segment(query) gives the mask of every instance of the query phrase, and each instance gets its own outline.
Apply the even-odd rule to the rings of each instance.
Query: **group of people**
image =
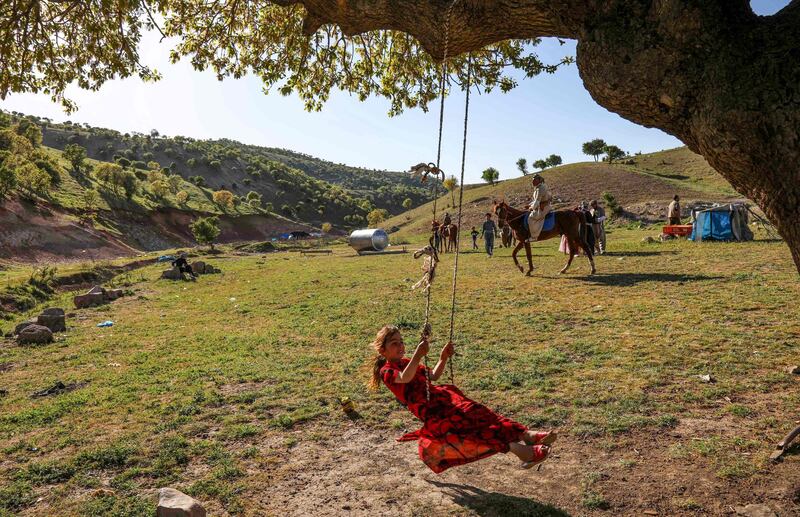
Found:
[[[536,174],[532,177],[533,193],[532,200],[529,206],[528,227],[530,234],[529,242],[537,241],[545,222],[546,217],[552,210],[552,195],[546,185],[543,176]],[[593,200],[590,202],[584,201],[574,209],[583,213],[587,223],[586,232],[587,242],[595,254],[603,254],[606,250],[606,234],[605,229],[606,213],[597,200]],[[484,238],[485,250],[489,257],[493,257],[495,238],[499,235],[500,230],[492,218],[492,214],[486,213],[480,232],[473,225],[471,232],[473,251],[478,249],[477,238]],[[561,251],[568,252],[566,238],[562,238]]]

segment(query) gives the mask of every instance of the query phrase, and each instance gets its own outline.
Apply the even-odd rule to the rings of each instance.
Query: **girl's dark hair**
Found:
[[[391,325],[386,325],[378,332],[375,339],[371,344],[376,354],[373,360],[372,372],[372,376],[369,383],[369,389],[376,390],[380,387],[381,379],[380,372],[382,368],[386,363],[386,360],[380,352],[384,350],[386,342],[392,335],[399,332],[398,327]]]

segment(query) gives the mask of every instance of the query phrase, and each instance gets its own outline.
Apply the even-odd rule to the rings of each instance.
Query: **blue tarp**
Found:
[[[725,211],[704,211],[696,213],[696,218],[693,224],[693,230],[689,240],[711,240],[728,241],[735,240],[732,230],[731,218],[732,216],[731,212]]]

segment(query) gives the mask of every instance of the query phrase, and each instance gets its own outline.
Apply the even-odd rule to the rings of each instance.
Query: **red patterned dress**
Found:
[[[426,380],[424,366],[419,365],[414,377],[409,383],[396,383],[396,379],[410,361],[407,357],[398,361],[387,362],[380,371],[384,383],[396,397],[398,401],[425,423],[420,430],[402,436],[398,441],[409,441],[418,440],[420,459],[436,473],[440,473],[449,468],[479,460],[500,452],[508,452],[510,442],[520,440],[527,427],[495,413],[481,404],[469,399],[455,385],[430,385],[430,403],[426,398]]]

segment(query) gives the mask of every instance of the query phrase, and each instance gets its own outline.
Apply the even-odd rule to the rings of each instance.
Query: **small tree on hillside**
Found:
[[[128,168],[131,164],[130,160],[124,157],[120,157],[116,159],[117,164],[124,168]]]
[[[321,230],[324,234],[328,234],[331,232],[332,228],[332,224],[327,222],[321,225]]]
[[[32,199],[34,194],[44,197],[48,195],[51,184],[51,179],[49,175],[32,163],[28,162],[17,168],[15,172],[18,185],[24,191],[25,195],[28,199]]]
[[[410,198],[406,198],[402,203],[402,207],[407,210],[410,209],[413,203],[413,202]]]
[[[268,212],[273,212],[274,210],[274,205],[270,202],[268,202],[264,204],[264,210]]]
[[[212,195],[213,202],[217,205],[224,210],[232,209],[234,206],[234,196],[230,191],[224,190],[215,191]]]
[[[583,143],[582,148],[582,152],[587,155],[590,155],[594,157],[594,161],[597,162],[599,156],[605,153],[606,144],[603,139],[594,139],[588,142]]]
[[[14,189],[17,183],[16,176],[14,170],[4,164],[0,163],[0,199],[4,197]]]
[[[181,206],[185,205],[188,200],[189,196],[187,192],[184,190],[180,190],[182,191],[177,192],[175,196],[176,202]]]
[[[108,186],[112,186],[112,177],[115,171],[121,171],[122,167],[121,165],[104,162],[97,165],[94,169],[94,176],[96,180]]]
[[[82,174],[87,156],[87,153],[85,148],[77,144],[69,144],[64,148],[63,157],[71,163],[73,172],[76,174]]]
[[[389,215],[388,211],[385,209],[374,209],[367,214],[367,222],[370,227],[376,227],[386,220]]]
[[[559,155],[553,154],[551,154],[546,160],[547,166],[550,167],[554,167],[562,164],[562,159]]]
[[[176,193],[180,188],[183,182],[183,180],[180,176],[176,175],[172,175],[167,178],[167,182],[169,186],[171,192]]]
[[[194,222],[190,224],[190,229],[197,243],[201,245],[209,244],[212,251],[214,248],[214,242],[220,233],[219,220],[217,216],[212,216],[208,217],[200,217]]]
[[[161,168],[160,164],[158,162],[154,161],[150,161],[146,163],[148,170],[160,170]]]
[[[481,178],[488,183],[492,185],[499,179],[499,171],[493,167],[489,167],[482,172]]]
[[[613,218],[622,214],[623,210],[616,199],[611,193],[606,191],[602,193],[602,197],[609,211]]]
[[[528,169],[527,160],[524,158],[519,158],[516,163],[518,170],[525,176],[527,176],[529,172]]]
[[[610,163],[620,159],[626,156],[626,152],[614,145],[609,145],[604,148],[604,150],[608,162]]]
[[[151,183],[151,189],[154,195],[158,198],[163,198],[170,192],[169,185],[166,181],[160,180]]]
[[[450,176],[443,181],[443,187],[449,191],[451,195],[451,199],[453,206],[455,205],[454,192],[458,185],[458,181],[455,176]]]
[[[538,159],[540,160],[536,160],[533,164],[533,166],[541,171],[542,170],[546,169],[548,166],[547,161],[542,159]]]
[[[100,195],[96,190],[92,189],[88,189],[83,192],[82,198],[84,205],[84,214],[87,218],[92,219],[98,207],[100,200]]]
[[[261,208],[262,204],[262,195],[254,191],[251,191],[247,194],[246,199],[247,203],[252,207],[257,209]]]

